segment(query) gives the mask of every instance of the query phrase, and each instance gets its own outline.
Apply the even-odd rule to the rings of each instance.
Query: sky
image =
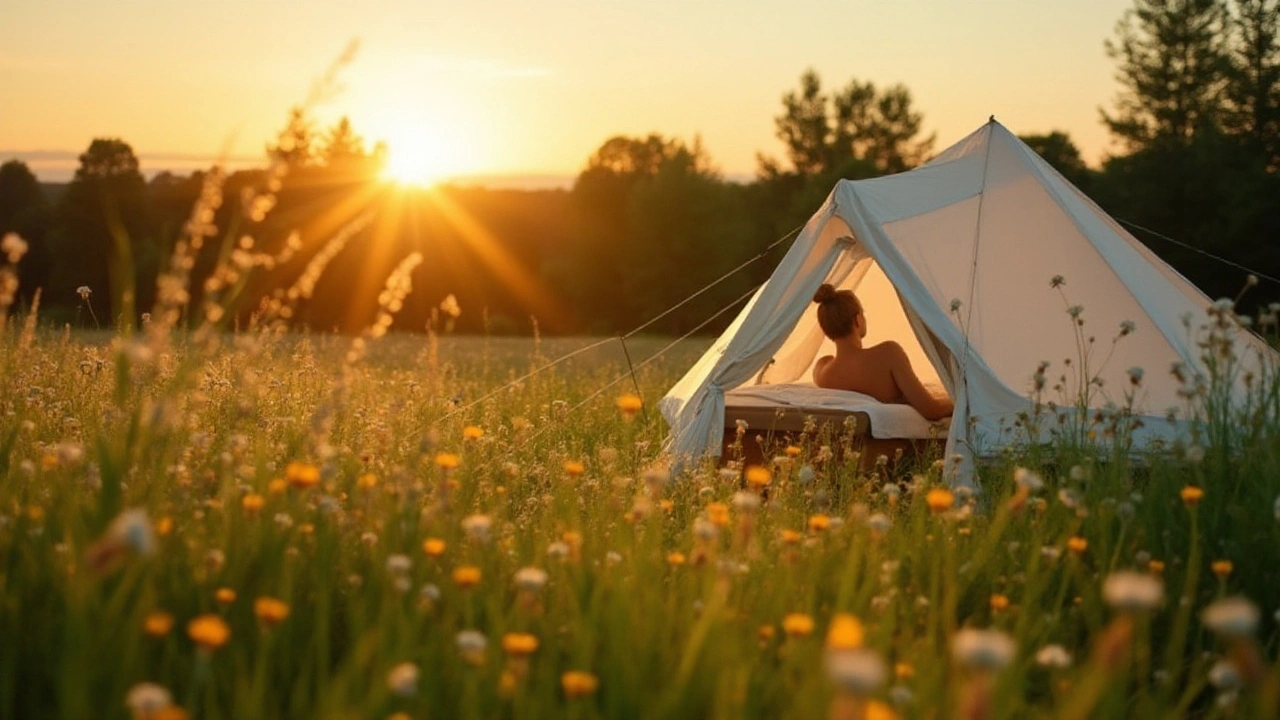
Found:
[[[1098,110],[1111,106],[1119,89],[1104,44],[1132,0],[330,0],[0,0],[0,160],[24,159],[43,181],[66,180],[93,137],[119,137],[133,146],[147,175],[165,169],[188,172],[222,157],[231,166],[259,163],[265,146],[285,124],[288,109],[305,101],[315,82],[353,40],[360,48],[338,75],[341,89],[312,110],[322,128],[345,114],[365,139],[387,141],[391,155],[435,176],[483,176],[497,185],[513,177],[554,184],[579,172],[594,151],[611,136],[657,133],[689,142],[698,137],[717,168],[730,177],[750,177],[757,169],[757,154],[785,156],[774,130],[783,94],[798,87],[801,74],[812,67],[830,91],[856,80],[907,86],[939,151],[980,126],[991,114],[1017,134],[1067,131],[1092,165],[1113,149]]]

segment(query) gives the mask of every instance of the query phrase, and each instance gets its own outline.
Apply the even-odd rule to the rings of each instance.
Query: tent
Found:
[[[1132,437],[1136,444],[1175,439],[1190,426],[1170,416],[1169,408],[1186,408],[1185,384],[1209,376],[1197,341],[1212,301],[1137,240],[994,118],[920,168],[898,174],[860,181],[841,180],[805,226],[768,281],[758,289],[730,326],[659,403],[671,429],[664,449],[679,461],[720,454],[726,393],[743,385],[801,383],[811,378],[813,364],[830,347],[817,325],[812,295],[823,281],[858,292],[872,327],[867,342],[895,339],[906,349],[918,374],[945,387],[956,403],[947,438],[947,454],[963,464],[959,476],[969,477],[972,461],[1012,442],[1019,416],[1033,410],[1033,377],[1044,362],[1050,387],[1064,373],[1075,386],[1041,396],[1073,411],[1076,418],[1129,404],[1142,421]],[[1241,363],[1259,363],[1275,355],[1259,337],[1238,328],[1232,334]],[[1182,363],[1183,373],[1170,373],[1171,363]],[[1248,392],[1241,381],[1230,392]]]

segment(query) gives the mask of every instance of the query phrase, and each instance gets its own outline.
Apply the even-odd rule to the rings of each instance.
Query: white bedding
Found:
[[[945,437],[950,423],[950,418],[931,423],[908,404],[883,403],[865,394],[849,391],[822,388],[806,383],[785,384],[741,386],[726,393],[726,407],[789,407],[803,409],[863,412],[869,416],[872,437],[878,439],[902,438],[919,439]]]

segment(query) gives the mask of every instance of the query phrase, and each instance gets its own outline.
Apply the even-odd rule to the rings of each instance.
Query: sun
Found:
[[[387,161],[383,174],[386,179],[417,186],[428,187],[439,183],[458,173],[460,163],[455,151],[451,149],[448,139],[434,134],[428,130],[407,128],[387,140]]]

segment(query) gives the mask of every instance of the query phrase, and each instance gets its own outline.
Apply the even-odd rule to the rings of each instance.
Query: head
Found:
[[[817,314],[819,324],[826,336],[834,340],[844,338],[857,332],[859,337],[865,336],[866,329],[862,306],[851,290],[836,290],[830,283],[823,283],[815,294],[813,299],[819,306]]]

